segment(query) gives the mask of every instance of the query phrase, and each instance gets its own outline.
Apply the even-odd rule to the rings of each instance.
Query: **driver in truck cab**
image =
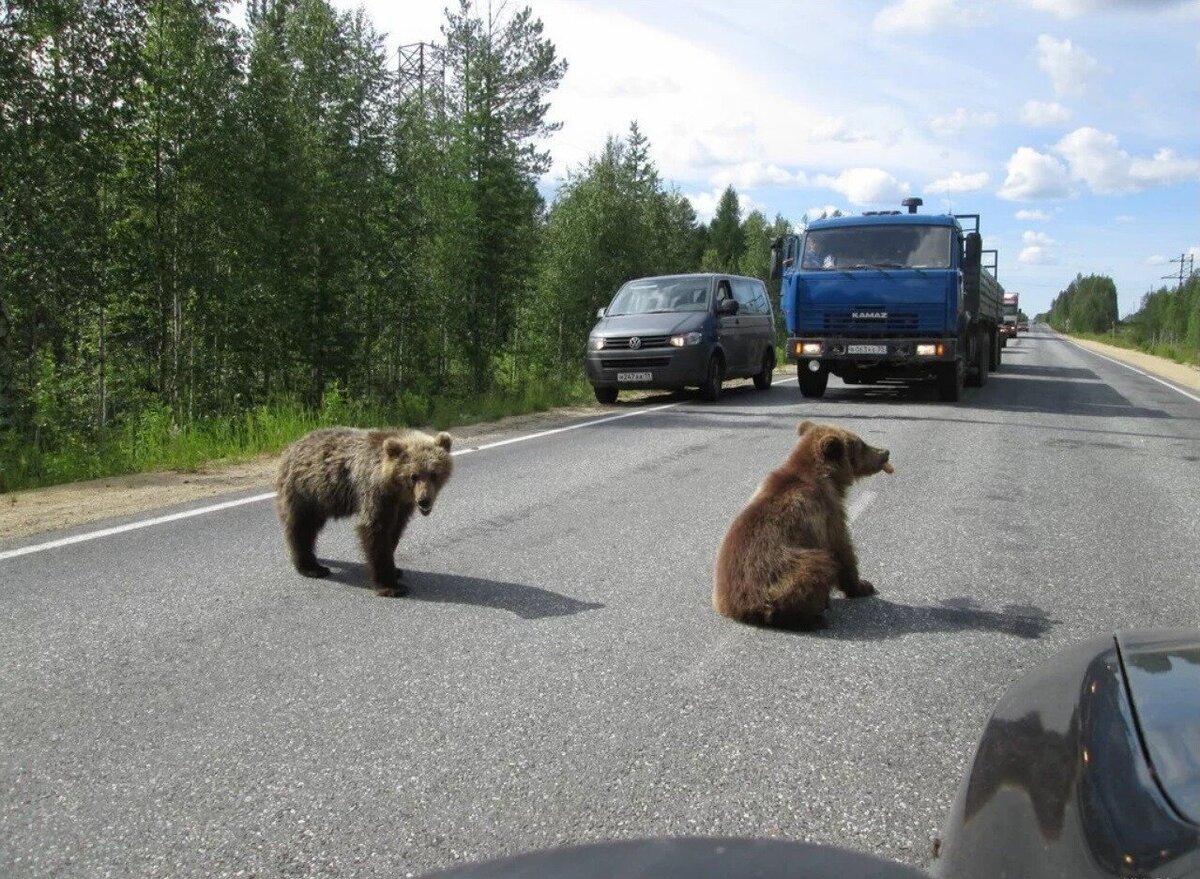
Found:
[[[806,236],[805,248],[801,264],[801,268],[812,269],[830,269],[835,267],[834,259],[831,254],[824,253],[819,237]]]

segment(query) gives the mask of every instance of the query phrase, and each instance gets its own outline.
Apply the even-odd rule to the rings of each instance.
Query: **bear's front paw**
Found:
[[[385,597],[401,597],[408,594],[408,588],[399,582],[391,586],[386,586],[378,584],[375,585],[375,591],[378,596]]]
[[[860,579],[855,589],[847,591],[847,596],[853,598],[868,597],[876,593],[875,587],[868,581]]]
[[[298,572],[305,577],[318,578],[323,578],[329,576],[331,572],[330,568],[319,564],[306,566],[297,568]]]

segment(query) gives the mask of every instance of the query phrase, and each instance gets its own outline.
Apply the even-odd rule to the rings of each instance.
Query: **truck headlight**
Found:
[[[700,344],[702,338],[702,334],[696,331],[687,333],[674,335],[670,337],[670,344],[675,347],[682,347]]]
[[[823,350],[822,342],[797,342],[795,345],[795,353],[798,355],[821,355]]]
[[[916,351],[917,356],[941,356],[945,350],[942,344],[917,344]]]
[[[591,336],[588,341],[588,345],[591,350],[602,350],[605,345],[605,341],[604,337],[596,336]]]

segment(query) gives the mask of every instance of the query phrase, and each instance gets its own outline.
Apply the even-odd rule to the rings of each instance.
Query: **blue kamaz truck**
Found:
[[[800,234],[777,238],[772,249],[772,278],[781,279],[781,305],[789,335],[787,353],[798,365],[800,390],[805,397],[822,397],[830,372],[850,384],[871,384],[886,380],[934,380],[942,401],[959,401],[964,385],[981,386],[999,364],[1003,290],[996,278],[996,251],[983,249],[978,215],[918,214],[921,199],[911,197],[902,203],[909,211],[885,211],[815,220]]]

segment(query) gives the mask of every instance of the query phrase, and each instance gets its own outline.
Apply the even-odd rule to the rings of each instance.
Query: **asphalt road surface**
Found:
[[[1200,401],[1047,334],[1031,334],[1005,349],[1003,369],[958,405],[939,404],[931,390],[844,387],[834,379],[823,401],[803,401],[793,380],[763,392],[732,388],[716,406],[682,395],[614,409],[626,417],[462,454],[432,517],[415,519],[399,550],[412,596],[381,600],[367,587],[350,523],[331,524],[317,550],[336,572],[328,582],[300,579],[287,564],[271,502],[263,500],[13,557],[10,551],[79,532],[0,542],[0,876],[408,876],[476,859],[582,841],[679,834],[775,836],[844,846],[923,866],[990,707],[1019,674],[1073,641],[1120,627],[1176,626],[1200,621]],[[786,456],[802,418],[838,423],[891,450],[896,476],[876,476],[855,488],[850,507],[863,575],[878,586],[877,598],[834,602],[827,631],[794,634],[739,626],[710,610],[711,567],[724,530],[766,473]]]

